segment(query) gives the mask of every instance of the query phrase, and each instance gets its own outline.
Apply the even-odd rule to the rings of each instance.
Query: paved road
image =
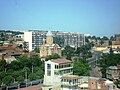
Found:
[[[90,72],[90,76],[95,77],[101,77],[102,75],[100,71],[100,69],[97,65],[96,67],[96,61],[97,63],[98,59],[102,54],[102,52],[93,52],[93,57],[88,59],[88,63],[91,67],[92,70]]]

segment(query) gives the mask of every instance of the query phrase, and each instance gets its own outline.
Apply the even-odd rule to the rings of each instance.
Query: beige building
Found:
[[[55,53],[61,56],[61,48],[58,44],[54,44],[53,41],[53,33],[52,35],[51,31],[47,31],[49,32],[45,35],[48,36],[46,38],[46,42],[45,39],[43,45],[40,46],[40,56],[43,60],[44,59],[48,56],[53,54],[54,53]]]
[[[88,81],[86,82],[84,82],[77,86],[80,88],[77,90],[117,90],[116,86],[113,82],[103,78],[89,77],[88,76]]]
[[[108,67],[107,72],[106,70],[106,75],[108,79],[115,80],[119,80],[120,78],[120,65],[116,65],[118,66],[112,66]]]

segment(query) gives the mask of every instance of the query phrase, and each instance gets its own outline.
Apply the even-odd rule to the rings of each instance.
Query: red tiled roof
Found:
[[[71,60],[65,59],[52,59],[51,62],[58,63],[60,64],[61,63],[73,62]]]

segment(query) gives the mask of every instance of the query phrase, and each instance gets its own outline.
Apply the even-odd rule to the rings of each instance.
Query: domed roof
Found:
[[[47,36],[53,36],[52,32],[50,31],[48,31],[46,35]]]

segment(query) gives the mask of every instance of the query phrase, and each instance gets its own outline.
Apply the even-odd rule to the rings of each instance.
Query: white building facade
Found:
[[[41,44],[42,46],[43,43],[43,38],[45,38],[45,33],[44,33],[37,31],[32,32],[34,31],[27,31],[25,32],[24,33],[24,41],[29,43],[29,51],[31,51],[35,49],[35,48],[39,48]]]
[[[44,81],[44,85],[45,85],[60,86],[61,78],[63,75],[68,75],[73,74],[73,65],[72,61],[65,59],[54,59],[52,60],[46,61],[45,64],[45,70]]]
[[[27,42],[28,42],[29,47],[29,51],[32,51],[32,32],[24,32],[24,41]]]

